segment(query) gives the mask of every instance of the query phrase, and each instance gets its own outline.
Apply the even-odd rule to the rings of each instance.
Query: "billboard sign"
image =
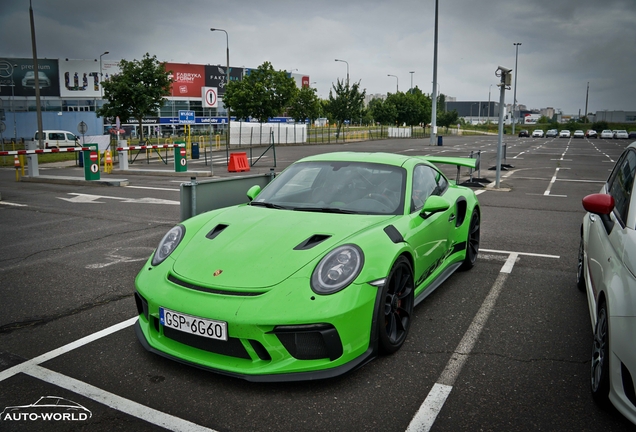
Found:
[[[214,66],[210,65],[205,65],[205,87],[215,87],[219,90],[217,96],[221,96],[225,93],[227,74],[227,67],[218,65]],[[243,68],[238,68],[230,67],[230,81],[240,81],[243,77]]]
[[[205,73],[203,65],[182,64],[174,63],[166,63],[165,66],[166,71],[172,71],[172,77],[173,81],[171,91],[171,97],[182,97],[199,99],[201,96],[201,87],[205,87]]]
[[[33,59],[19,58],[0,58],[0,96],[35,96],[35,74],[34,70]],[[58,60],[54,59],[38,59],[38,77],[41,96],[60,96]]]
[[[61,80],[60,85],[60,97],[67,97],[98,98],[102,93],[101,85],[103,76],[104,81],[115,73],[119,72],[117,63],[108,62],[108,72],[105,73],[104,63],[102,61],[102,69],[100,72],[100,64],[98,60],[60,60],[59,63],[60,76]]]

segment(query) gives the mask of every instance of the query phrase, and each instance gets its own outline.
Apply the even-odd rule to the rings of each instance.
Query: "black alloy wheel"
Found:
[[[414,285],[413,272],[410,263],[405,257],[401,256],[396,261],[382,290],[382,304],[378,312],[379,340],[379,348],[382,353],[389,354],[396,352],[403,344],[407,336],[411,323],[414,304]]]
[[[478,256],[480,240],[480,215],[477,208],[473,210],[470,222],[466,243],[466,256],[460,268],[463,270],[470,270],[474,265]]]

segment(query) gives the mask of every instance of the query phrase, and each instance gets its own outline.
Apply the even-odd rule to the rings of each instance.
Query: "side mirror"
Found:
[[[247,198],[248,196],[250,202],[254,200],[260,193],[261,191],[261,187],[257,185],[253,185],[247,192]]]
[[[583,198],[582,203],[585,210],[599,216],[605,228],[608,235],[610,234],[613,228],[614,224],[610,216],[615,206],[615,200],[611,195],[598,193],[589,195]]]
[[[425,219],[426,219],[436,213],[445,211],[450,208],[451,204],[447,200],[440,196],[436,195],[430,195],[427,199],[419,215]]]

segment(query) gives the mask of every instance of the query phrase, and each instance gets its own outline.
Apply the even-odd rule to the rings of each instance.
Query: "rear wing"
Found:
[[[464,166],[474,170],[478,169],[478,159],[472,158],[458,157],[436,156],[416,156],[425,161],[435,164],[448,164],[457,166],[457,172],[456,183],[459,183],[460,177],[460,167]]]

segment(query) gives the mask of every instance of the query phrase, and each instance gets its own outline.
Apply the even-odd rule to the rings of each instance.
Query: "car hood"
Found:
[[[173,265],[173,273],[187,282],[209,287],[250,290],[271,287],[288,278],[300,269],[359,232],[377,228],[384,228],[393,216],[335,214],[284,210],[243,205],[231,208],[213,215],[211,219],[204,223],[187,243],[182,245]],[[186,230],[190,229],[186,223]]]

